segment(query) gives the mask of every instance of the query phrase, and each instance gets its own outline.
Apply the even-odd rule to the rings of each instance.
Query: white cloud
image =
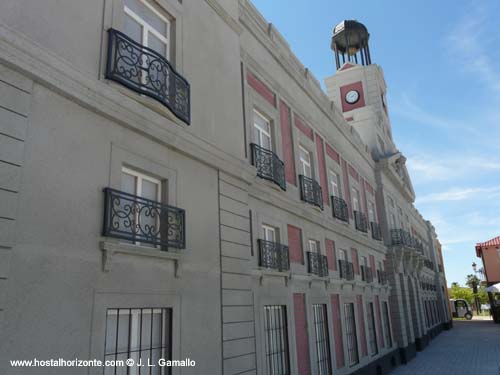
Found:
[[[437,202],[450,201],[462,201],[468,199],[473,198],[477,201],[478,200],[492,199],[495,198],[500,197],[500,186],[496,186],[492,187],[480,187],[458,188],[453,188],[449,190],[442,192],[429,194],[416,199],[418,204],[425,203]]]

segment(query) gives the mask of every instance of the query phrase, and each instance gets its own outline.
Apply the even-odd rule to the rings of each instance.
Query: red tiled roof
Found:
[[[476,244],[476,253],[479,258],[480,256],[480,251],[483,247],[494,246],[500,246],[500,236],[498,236],[485,242],[479,243]]]

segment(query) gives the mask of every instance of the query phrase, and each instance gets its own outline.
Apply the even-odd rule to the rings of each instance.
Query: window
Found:
[[[334,172],[330,170],[329,169],[329,174],[330,186],[331,194],[336,197],[340,198],[341,197],[339,183],[339,176]]]
[[[309,250],[310,252],[320,254],[320,249],[318,241],[314,240],[309,240],[308,242],[309,246]]]
[[[269,375],[286,375],[290,374],[289,361],[287,325],[286,306],[280,305],[272,305],[264,307],[265,350],[268,372]]]
[[[170,58],[170,44],[171,24],[169,19],[147,0],[124,0],[124,33],[137,42],[156,51],[164,56],[168,59]]]
[[[356,365],[359,361],[358,347],[356,331],[356,326],[354,310],[354,303],[344,303],[344,309],[346,324],[346,334],[347,342],[348,358],[348,362],[350,366]]]
[[[140,360],[144,363],[158,363],[159,358],[171,359],[172,346],[172,310],[168,308],[113,308],[107,310],[106,319],[105,348],[104,360],[125,360],[131,357],[136,363]],[[105,367],[104,374],[106,375],[126,373],[132,375],[138,375],[141,367],[130,367]],[[151,367],[147,370],[153,375],[163,375],[170,374],[169,367]]]
[[[329,375],[332,373],[331,364],[330,348],[328,324],[326,304],[314,304],[313,307],[314,328],[315,334],[317,367],[318,375]]]
[[[265,241],[274,242],[278,242],[277,233],[277,232],[276,228],[266,225],[262,225],[263,234],[263,238]]]
[[[339,260],[347,261],[347,251],[342,249],[339,249]]]
[[[355,188],[353,186],[352,191],[352,198],[353,210],[356,211],[360,212],[360,198],[359,191]]]
[[[271,127],[270,121],[264,116],[254,109],[254,142],[259,146],[267,150],[272,150],[272,146]]]
[[[161,202],[162,184],[160,180],[125,167],[122,168],[121,183],[121,190],[126,193],[152,200],[157,202]],[[156,230],[152,231],[160,235],[161,231],[157,230],[160,224],[159,219],[159,215],[152,214],[149,210],[136,210],[134,217],[134,223],[120,223],[120,227],[129,228],[132,233],[136,233],[137,227],[144,228],[150,227]],[[145,246],[154,246],[139,243],[135,240],[134,244]],[[128,201],[123,204],[130,204],[130,202]],[[124,221],[129,219],[123,219]]]
[[[392,338],[390,322],[389,311],[388,304],[387,302],[383,302],[382,306],[384,318],[384,324],[385,342],[388,348],[392,347]]]
[[[309,178],[312,178],[312,173],[311,156],[309,151],[308,151],[303,147],[299,145],[299,158],[301,171],[303,175]]]
[[[377,222],[375,212],[375,204],[371,201],[369,201],[368,204],[368,213],[369,221],[372,222],[376,223]]]
[[[373,303],[369,302],[367,307],[368,315],[368,323],[369,343],[372,356],[378,354],[377,336],[376,335],[375,323],[374,308]]]
[[[361,258],[362,269],[361,267],[362,274],[361,275],[363,281],[367,281],[367,276],[368,262],[367,257],[363,256]]]

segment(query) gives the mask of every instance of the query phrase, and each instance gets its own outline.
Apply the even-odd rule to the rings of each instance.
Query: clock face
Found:
[[[358,91],[354,90],[352,90],[346,93],[345,99],[347,103],[352,104],[356,103],[359,99],[360,96]]]

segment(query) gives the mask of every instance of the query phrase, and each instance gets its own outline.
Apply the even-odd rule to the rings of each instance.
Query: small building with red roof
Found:
[[[500,236],[498,236],[483,243],[477,243],[475,248],[477,257],[482,259],[485,277],[488,285],[492,285],[500,282]]]

